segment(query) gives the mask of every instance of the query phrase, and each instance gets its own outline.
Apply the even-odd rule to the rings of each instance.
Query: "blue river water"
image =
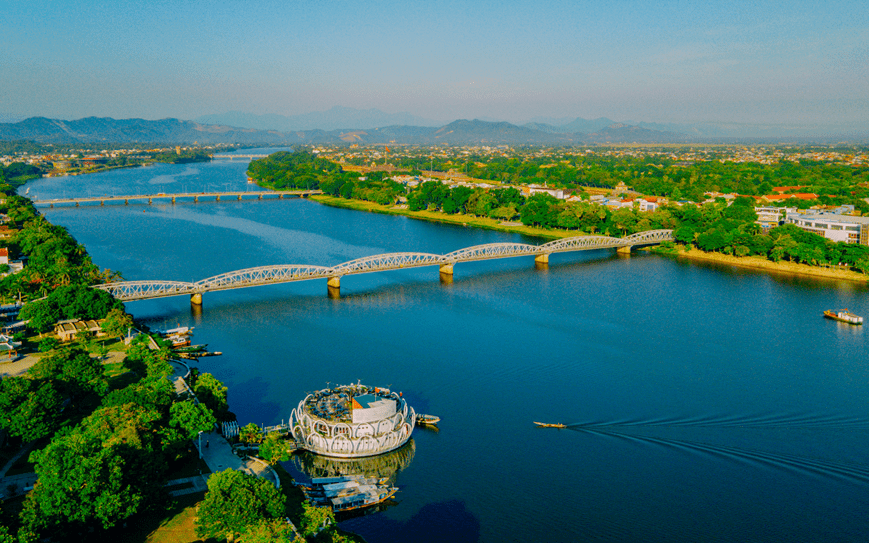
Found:
[[[869,534],[869,369],[864,329],[822,319],[824,309],[846,308],[869,317],[867,286],[682,261],[643,253],[623,257],[610,250],[553,255],[548,269],[536,269],[531,257],[456,265],[453,283],[441,284],[436,267],[343,277],[340,299],[328,299],[324,280],[205,294],[201,312],[184,297],[127,303],[128,311],[153,326],[194,325],[196,341],[225,354],[198,363],[228,385],[230,405],[241,423],[279,424],[308,392],[337,383],[361,382],[400,390],[417,411],[441,416],[440,431],[415,430],[410,446],[368,468],[387,472],[400,489],[393,504],[367,515],[341,521],[370,541],[451,541],[866,541]],[[332,265],[373,254],[403,251],[443,253],[478,244],[503,241],[543,242],[519,236],[327,207],[304,199],[43,209],[48,220],[67,227],[101,266],[122,272],[124,278],[193,281],[237,269],[274,264]],[[222,161],[204,164],[162,165],[30,182],[31,198],[256,188],[245,183],[245,161]],[[342,469],[308,455],[284,464],[299,477]],[[536,429],[532,421],[566,423],[567,429]]]

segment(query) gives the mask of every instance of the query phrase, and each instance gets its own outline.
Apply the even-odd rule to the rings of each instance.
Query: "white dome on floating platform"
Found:
[[[306,397],[291,414],[290,424],[294,438],[308,451],[327,456],[346,458],[379,455],[401,447],[409,440],[415,424],[416,416],[414,411],[399,394],[387,389],[356,384],[338,386],[321,390]]]

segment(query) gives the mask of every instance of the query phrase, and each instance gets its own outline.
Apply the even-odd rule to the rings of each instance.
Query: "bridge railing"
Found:
[[[630,235],[623,238],[614,238],[600,235],[565,238],[538,245],[518,243],[501,243],[485,244],[466,248],[442,255],[427,253],[388,253],[360,258],[330,267],[311,265],[285,265],[263,266],[229,272],[191,283],[185,282],[152,280],[140,281],[125,281],[98,285],[94,287],[108,292],[118,299],[128,301],[232,289],[323,278],[333,279],[348,275],[426,266],[450,266],[456,263],[492,259],[545,255],[562,252],[650,245],[673,239],[672,230],[655,230]]]

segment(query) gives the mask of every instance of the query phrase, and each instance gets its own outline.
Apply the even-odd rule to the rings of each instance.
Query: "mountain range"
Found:
[[[306,117],[308,123],[321,122],[326,126],[335,126],[341,118],[348,119],[344,128],[319,128],[280,130],[272,127],[279,123],[290,126],[306,116],[288,117],[231,113],[229,119],[245,126],[226,124],[209,124],[205,122],[174,119],[157,120],[100,118],[92,117],[71,121],[35,117],[12,123],[0,123],[0,140],[29,140],[41,143],[110,143],[201,144],[232,143],[250,145],[338,144],[345,143],[373,144],[377,143],[475,145],[554,145],[624,143],[702,143],[716,141],[734,142],[740,125],[735,128],[709,123],[703,126],[692,125],[637,123],[619,123],[607,118],[589,120],[580,118],[567,122],[562,119],[535,119],[521,126],[502,121],[458,120],[444,125],[404,114],[384,114],[375,110],[352,110],[348,108],[334,108],[328,111]],[[772,142],[799,137],[799,133],[783,134],[768,126],[768,134],[760,134],[750,139],[765,138]],[[853,134],[847,139],[864,141],[869,139],[869,133]],[[383,123],[404,120],[427,124]],[[836,134],[829,141],[840,141],[847,138]],[[212,116],[216,122],[222,116]]]

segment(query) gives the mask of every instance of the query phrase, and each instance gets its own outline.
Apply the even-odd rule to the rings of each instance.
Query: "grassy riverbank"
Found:
[[[760,269],[780,273],[796,275],[820,277],[865,283],[869,282],[869,275],[845,269],[820,267],[786,261],[775,262],[763,258],[752,256],[740,257],[718,253],[705,252],[695,248],[691,249],[676,253],[677,258],[682,258],[692,260],[713,262],[746,268]]]
[[[575,231],[561,230],[552,230],[526,226],[518,222],[506,222],[495,219],[462,214],[449,214],[432,211],[411,211],[405,208],[389,205],[382,205],[371,202],[356,200],[351,200],[325,195],[314,195],[310,199],[329,206],[393,215],[400,215],[421,220],[479,228],[553,239],[571,237],[578,235]]]
[[[414,211],[390,205],[381,205],[371,202],[345,199],[326,195],[316,195],[309,198],[325,205],[362,211],[405,216],[416,219],[527,235],[553,239],[571,237],[581,234],[574,230],[552,230],[525,226],[520,223],[508,223],[490,218],[459,214],[448,214],[430,211]],[[787,261],[776,262],[756,256],[738,257],[721,253],[707,252],[694,248],[681,250],[677,249],[672,252],[659,251],[660,254],[674,255],[679,258],[701,261],[708,261],[741,267],[766,270],[777,273],[830,278],[864,283],[869,282],[869,276],[858,272],[835,268],[826,268]]]

